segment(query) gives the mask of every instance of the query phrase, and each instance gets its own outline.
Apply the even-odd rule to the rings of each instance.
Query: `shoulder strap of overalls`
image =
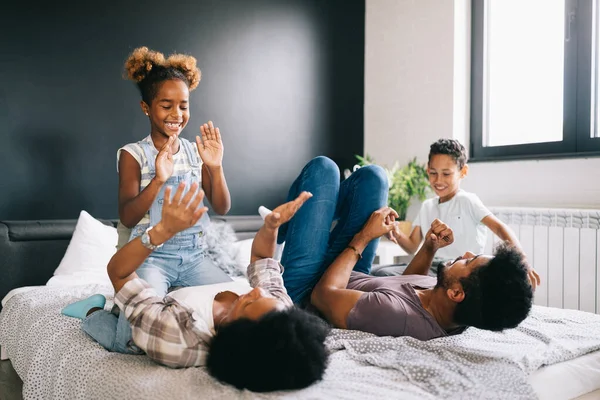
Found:
[[[181,147],[183,147],[184,150],[189,163],[189,165],[193,167],[198,165],[199,163],[199,156],[193,144],[188,140],[184,138],[179,138]]]
[[[143,140],[139,142],[138,143],[144,152],[150,175],[153,176],[155,175],[155,166],[153,150],[154,149],[154,145],[152,141]]]

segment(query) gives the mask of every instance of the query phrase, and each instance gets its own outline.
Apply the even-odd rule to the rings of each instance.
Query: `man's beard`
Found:
[[[445,288],[446,272],[447,265],[441,262],[438,266],[436,276],[437,274],[437,282],[435,288]]]
[[[437,275],[437,282],[435,288],[445,288],[449,287],[449,285],[447,281],[447,268],[463,258],[464,257],[458,257],[452,261],[448,261],[444,263],[439,263],[438,266],[436,273]]]

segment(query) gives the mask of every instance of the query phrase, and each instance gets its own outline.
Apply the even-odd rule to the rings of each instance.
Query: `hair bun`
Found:
[[[167,66],[178,70],[185,75],[189,83],[189,89],[191,90],[195,89],[198,85],[201,79],[201,72],[197,65],[197,61],[195,57],[189,55],[181,54],[171,54],[166,61]]]

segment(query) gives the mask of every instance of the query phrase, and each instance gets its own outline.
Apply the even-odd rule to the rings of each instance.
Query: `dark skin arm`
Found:
[[[335,327],[343,329],[347,328],[346,321],[349,313],[364,292],[357,290],[347,289],[348,284],[351,273],[359,258],[356,252],[349,247],[343,250],[340,254],[327,269],[311,293],[311,302]],[[372,240],[387,234],[394,228],[397,213],[388,206],[374,212],[361,230],[355,235],[350,244],[361,254]]]
[[[498,237],[514,246],[523,252],[520,242],[510,227],[501,221],[495,216],[492,214],[483,218],[481,222],[485,225]],[[528,264],[528,278],[534,290],[540,283],[540,275]]]
[[[202,215],[207,211],[207,207],[199,207],[204,195],[203,191],[198,189],[198,184],[194,183],[190,186],[190,190],[183,196],[185,184],[181,183],[171,201],[171,187],[166,187],[165,192],[165,200],[163,205],[161,221],[149,231],[150,242],[155,245],[159,245],[167,241],[177,233],[195,225]],[[130,280],[137,278],[136,270],[153,251],[142,245],[141,239],[138,237],[127,244],[113,255],[107,267],[108,273],[116,293]]]
[[[270,214],[266,216],[264,223],[253,240],[251,254],[251,263],[264,258],[272,258],[275,252],[278,229],[281,225],[289,221],[306,201],[312,197],[312,194],[308,192],[303,192],[294,200],[286,203],[275,208]]]
[[[222,163],[224,148],[219,129],[214,127],[212,120],[201,126],[201,138],[197,136],[196,141],[199,154],[203,162],[202,167],[202,187],[208,200],[216,213],[223,215],[229,211],[231,206],[231,200],[229,191],[223,170]]]
[[[416,226],[412,231],[410,235],[408,236],[402,232],[397,225],[394,230],[392,230],[388,236],[390,240],[396,243],[405,251],[409,254],[414,254],[417,250],[422,241],[423,237],[420,226]]]
[[[428,275],[433,259],[438,249],[452,244],[454,240],[453,232],[448,226],[438,219],[437,219],[432,222],[431,227],[426,235],[424,244],[411,261],[403,273],[403,275]]]
[[[173,174],[173,159],[172,146],[174,139],[172,136],[161,149],[156,159],[156,176],[150,181],[149,185],[140,192],[141,171],[140,166],[131,154],[126,151],[122,151],[119,160],[119,214],[120,220],[126,227],[131,228],[138,224],[150,208],[167,179]]]

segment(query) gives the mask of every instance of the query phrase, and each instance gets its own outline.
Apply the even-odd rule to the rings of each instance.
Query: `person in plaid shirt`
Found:
[[[204,194],[194,182],[185,195],[185,184],[180,184],[171,200],[171,188],[167,188],[160,222],[148,231],[148,236],[134,239],[117,252],[108,263],[108,273],[116,293],[115,302],[131,323],[134,343],[156,362],[173,368],[205,365],[208,352],[214,337],[223,334],[229,336],[234,335],[241,344],[236,350],[249,357],[261,360],[261,368],[249,368],[241,363],[232,363],[225,374],[216,366],[208,371],[219,379],[237,387],[258,391],[266,391],[302,388],[320,380],[325,370],[328,357],[324,342],[330,327],[319,318],[293,306],[284,286],[282,277],[283,267],[271,258],[275,249],[279,225],[288,221],[312,194],[304,191],[295,199],[276,208],[267,218],[253,241],[251,263],[248,269],[249,286],[238,281],[179,289],[162,298],[157,296],[153,288],[137,276],[135,271],[153,251],[177,233],[194,225],[208,209],[201,206]]]

